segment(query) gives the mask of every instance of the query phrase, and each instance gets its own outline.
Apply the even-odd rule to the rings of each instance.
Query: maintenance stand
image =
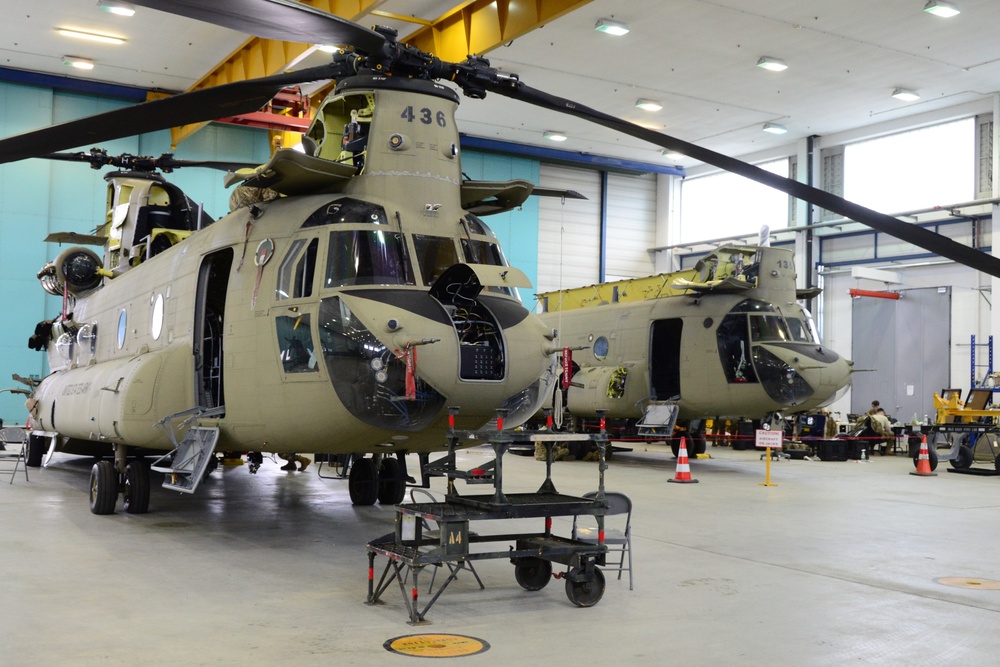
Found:
[[[395,531],[368,543],[368,604],[377,604],[395,579],[398,584],[412,625],[428,623],[425,615],[463,568],[474,572],[470,561],[507,558],[514,564],[515,580],[528,591],[544,589],[551,578],[565,578],[567,598],[579,607],[593,606],[602,598],[606,580],[597,565],[605,565],[604,520],[608,507],[604,492],[605,454],[608,443],[604,413],[600,414],[601,428],[598,434],[564,434],[547,431],[505,431],[502,424],[506,410],[498,410],[496,431],[456,431],[453,426],[457,408],[449,408],[448,454],[426,467],[425,474],[448,477],[446,501],[396,505]],[[592,499],[559,494],[551,480],[552,445],[561,441],[591,441],[597,445],[599,478],[597,496]],[[546,478],[536,493],[504,493],[502,484],[503,458],[511,444],[542,443],[546,449]],[[599,542],[588,542],[552,535],[552,516],[594,515],[598,526]],[[471,521],[544,518],[544,531],[481,536],[469,529]],[[460,443],[467,447],[470,440],[489,441],[496,458],[487,464],[467,471],[457,470],[455,453]],[[449,574],[423,608],[418,599],[420,573],[427,566],[447,567]],[[469,484],[493,484],[493,494],[460,496],[454,486],[458,478]],[[471,552],[472,544],[508,543],[507,550]],[[380,555],[388,559],[377,586],[374,579],[375,560]],[[552,562],[569,566],[565,573],[552,574]],[[431,530],[430,521],[437,522],[437,530]],[[412,573],[411,590],[405,588]],[[551,416],[547,415],[547,425],[551,428]]]

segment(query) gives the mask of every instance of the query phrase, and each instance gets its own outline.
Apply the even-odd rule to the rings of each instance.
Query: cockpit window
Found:
[[[468,231],[471,234],[485,235],[493,238],[497,238],[492,231],[480,218],[472,214],[468,214],[465,218]]]
[[[440,237],[421,235],[414,235],[413,240],[420,267],[421,277],[425,285],[431,285],[449,268],[459,262],[454,242],[451,237]]]
[[[815,337],[815,332],[803,320],[796,318],[787,318],[787,322],[793,341],[797,342],[812,343],[819,343],[818,338]]]
[[[378,205],[351,198],[345,198],[333,202],[315,211],[303,224],[303,228],[336,224],[378,224],[383,225],[388,224],[388,218],[383,207]]]
[[[318,367],[312,335],[310,317],[308,313],[297,316],[280,316],[276,318],[276,328],[282,366],[286,373],[305,373],[318,372]]]
[[[469,239],[462,239],[461,242],[466,261],[471,264],[483,264],[501,266],[505,266],[506,264],[498,245],[494,243]]]
[[[276,299],[298,298],[311,296],[313,287],[318,249],[318,238],[310,239],[299,239],[294,241],[281,264],[278,273],[278,284],[276,290]]]
[[[394,285],[414,283],[412,272],[404,257],[402,234],[379,230],[331,231],[324,287],[328,288],[349,285]]]
[[[793,340],[784,321],[779,315],[751,315],[749,319],[751,330],[751,337],[754,342],[772,341],[779,342],[787,342]]]

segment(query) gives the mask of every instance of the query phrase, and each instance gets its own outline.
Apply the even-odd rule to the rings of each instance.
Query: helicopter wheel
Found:
[[[138,460],[134,460],[128,463],[124,477],[124,483],[122,491],[123,499],[123,508],[126,513],[133,514],[142,514],[148,511],[150,495],[150,479],[149,470],[144,463]]]
[[[381,505],[394,505],[402,502],[405,498],[406,486],[406,481],[402,473],[402,467],[396,458],[383,458],[378,473],[378,500]]]
[[[101,460],[93,465],[90,476],[90,508],[92,513],[100,515],[112,514],[114,512],[118,494],[118,475],[112,462],[107,460]]]
[[[46,452],[45,443],[45,438],[41,436],[28,435],[28,439],[25,466],[36,468],[41,466]]]
[[[351,467],[349,478],[349,492],[351,500],[354,505],[373,505],[378,497],[379,493],[379,482],[377,469],[373,458],[356,458]]]

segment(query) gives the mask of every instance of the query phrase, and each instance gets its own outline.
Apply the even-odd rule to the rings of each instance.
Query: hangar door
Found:
[[[872,400],[879,400],[889,416],[901,422],[909,422],[916,413],[920,418],[933,413],[933,394],[949,386],[950,370],[951,288],[937,288],[904,290],[900,300],[864,297],[854,299],[852,306],[852,356],[857,370],[852,379],[851,400],[852,412],[863,413],[869,409]]]

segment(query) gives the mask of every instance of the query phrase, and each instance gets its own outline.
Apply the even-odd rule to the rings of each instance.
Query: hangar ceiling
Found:
[[[529,85],[733,156],[748,155],[813,135],[824,136],[971,102],[988,102],[1000,88],[1000,43],[993,34],[1000,23],[1000,4],[993,0],[954,0],[962,13],[946,20],[922,11],[926,0],[812,0],[668,0],[593,0],[579,3],[573,11],[484,53],[496,67],[518,74]],[[125,18],[97,10],[97,0],[7,0],[0,30],[0,67],[169,91],[187,90],[248,40],[248,35],[139,7],[134,17]],[[687,160],[667,161],[658,149],[575,119],[492,96],[485,102],[464,99],[458,115],[465,134],[656,163],[695,164]],[[398,28],[401,38],[459,8],[488,5],[481,0],[329,0],[364,25],[383,24]],[[58,27],[123,37],[123,45],[109,45],[63,37]],[[630,33],[619,38],[593,30],[601,18],[627,23]],[[62,64],[65,54],[94,60],[95,68],[85,73]],[[789,67],[774,73],[755,66],[761,56],[780,58]],[[638,98],[656,99],[664,107],[654,113],[634,108]],[[915,91],[921,98],[907,103],[890,96],[896,87]],[[546,130],[564,131],[570,138],[557,146],[542,138]],[[781,137],[762,132],[765,123],[783,124],[789,132]],[[414,17],[415,22],[385,18],[384,13]]]

